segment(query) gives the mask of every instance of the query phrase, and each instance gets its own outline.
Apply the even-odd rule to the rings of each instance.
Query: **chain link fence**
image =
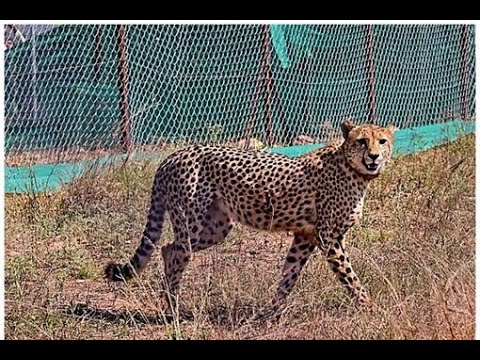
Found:
[[[445,122],[455,119],[475,120],[475,42],[473,25],[12,25],[5,25],[5,127],[7,164],[50,163],[75,160],[122,152],[157,150],[167,146],[179,146],[197,142],[231,144],[247,147],[256,141],[267,146],[330,142],[339,135],[339,124],[347,117],[354,117],[358,122],[393,123],[400,129]]]

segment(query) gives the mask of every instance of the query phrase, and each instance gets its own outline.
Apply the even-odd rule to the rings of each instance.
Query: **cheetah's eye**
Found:
[[[378,142],[383,145],[384,144],[388,141],[386,139],[382,139]]]
[[[366,139],[362,138],[360,139],[359,140],[358,138],[357,143],[364,147],[368,144],[367,143]]]

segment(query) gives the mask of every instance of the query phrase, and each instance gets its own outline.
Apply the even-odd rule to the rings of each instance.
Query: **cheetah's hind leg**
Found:
[[[186,216],[190,219],[195,219],[187,224],[186,217],[183,213],[175,209],[170,210],[170,215],[175,235],[175,239],[173,243],[165,245],[162,249],[162,255],[164,262],[167,301],[170,310],[176,312],[177,310],[186,314],[192,314],[186,308],[183,302],[179,301],[180,281],[183,273],[190,260],[192,253],[206,249],[216,244],[221,243],[225,239],[232,227],[231,222],[228,216],[222,209],[218,201],[213,200],[209,205],[204,212],[197,212],[195,217],[191,214]],[[196,208],[204,210],[200,205]]]

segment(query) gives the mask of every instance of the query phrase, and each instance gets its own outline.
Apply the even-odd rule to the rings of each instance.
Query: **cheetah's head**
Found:
[[[391,157],[393,146],[393,136],[396,129],[392,124],[386,127],[381,127],[371,124],[366,124],[357,126],[353,124],[351,120],[346,120],[341,126],[343,136],[345,140],[342,146],[346,157],[347,161],[354,170],[361,174],[372,178],[378,176],[384,169]]]

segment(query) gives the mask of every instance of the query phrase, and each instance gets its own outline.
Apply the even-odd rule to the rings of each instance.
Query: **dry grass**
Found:
[[[460,141],[423,153],[394,160],[386,173],[372,183],[367,200],[364,217],[348,236],[349,248],[354,266],[378,306],[374,312],[362,312],[355,308],[319,254],[312,257],[290,297],[287,311],[278,323],[242,323],[247,318],[267,304],[274,292],[285,254],[291,240],[291,234],[270,234],[237,227],[224,244],[196,254],[184,277],[182,296],[195,315],[193,320],[165,322],[164,305],[159,279],[162,275],[161,257],[157,255],[141,278],[126,284],[107,284],[102,277],[102,268],[108,260],[126,260],[135,249],[144,224],[151,182],[157,164],[131,164],[119,169],[109,169],[100,176],[89,176],[69,185],[61,192],[46,196],[32,194],[6,197],[6,338],[127,339],[312,339],[474,339],[475,189],[475,137],[467,136]],[[164,242],[173,237],[168,223],[162,238]]]

